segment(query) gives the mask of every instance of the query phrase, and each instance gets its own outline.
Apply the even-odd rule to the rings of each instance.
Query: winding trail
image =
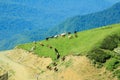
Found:
[[[9,51],[3,51],[5,52],[0,52],[0,61],[4,61],[2,62],[7,63],[12,70],[15,71],[15,75],[14,76],[15,80],[36,80],[34,79],[30,79],[30,75],[27,69],[28,68],[23,65],[15,62],[10,59],[6,56],[6,53]]]

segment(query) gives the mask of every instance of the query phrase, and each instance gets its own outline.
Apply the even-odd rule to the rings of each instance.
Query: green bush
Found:
[[[105,63],[107,59],[109,59],[111,56],[110,55],[105,53],[102,49],[96,49],[92,50],[91,52],[89,52],[87,56],[89,57],[87,58],[91,58],[90,59],[95,61],[96,62]]]
[[[112,71],[118,67],[119,63],[120,62],[116,59],[114,58],[111,58],[111,59],[107,61],[105,65],[106,69]]]
[[[100,48],[105,49],[112,50],[118,46],[119,36],[117,35],[111,35],[113,36],[108,36],[108,37],[104,39],[100,47]]]
[[[115,76],[117,76],[118,80],[120,80],[120,68],[118,71],[117,69],[114,73]]]

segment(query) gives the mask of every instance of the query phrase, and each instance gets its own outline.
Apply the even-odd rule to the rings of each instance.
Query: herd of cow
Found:
[[[71,32],[66,32],[68,33],[63,33],[59,35],[51,36],[46,38],[46,40],[49,40],[51,38],[57,38],[61,36],[62,37],[66,37],[64,36],[68,35],[68,38],[71,39],[74,37],[71,35]],[[74,35],[77,39],[77,36],[78,38],[77,31],[74,31]]]
[[[68,36],[69,39],[72,39],[73,37],[74,36],[76,39],[78,37],[77,32],[78,31],[74,31],[74,35],[70,35],[72,34],[71,33],[71,32],[66,33],[62,33],[62,34],[49,37],[46,38],[46,42],[47,41],[51,38],[57,38],[61,36],[62,37]],[[47,48],[53,49],[56,54],[56,59],[59,59],[60,58],[60,54],[57,48],[55,48],[50,45],[46,45],[42,43],[39,44],[39,45],[43,47],[44,46],[49,47]],[[32,51],[36,49],[36,43],[37,44],[34,40],[33,44],[34,42],[35,46],[32,47],[30,51]],[[54,71],[58,71],[58,68],[56,67],[57,65],[58,64],[54,62],[53,65],[55,66]],[[52,70],[52,67],[50,66],[45,67],[50,70]],[[63,62],[65,60],[65,56],[61,58]]]

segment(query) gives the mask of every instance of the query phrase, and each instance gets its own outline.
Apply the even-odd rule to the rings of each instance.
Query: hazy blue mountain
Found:
[[[0,0],[0,45],[0,50],[13,48],[16,45],[21,43],[30,42],[35,40],[39,40],[44,39],[47,35],[48,30],[59,23],[66,19],[66,18],[74,16],[80,14],[78,15],[82,15],[89,14],[95,12],[100,11],[109,7],[116,3],[118,1],[108,0]]]
[[[63,32],[67,32],[69,31],[71,32],[76,31],[80,31],[93,28],[99,27],[112,24],[119,23],[120,23],[120,3],[118,3],[114,5],[110,8],[100,12],[90,14],[81,16],[77,16],[70,18],[69,18],[65,21],[57,26],[56,26],[50,30],[50,34],[58,34]]]

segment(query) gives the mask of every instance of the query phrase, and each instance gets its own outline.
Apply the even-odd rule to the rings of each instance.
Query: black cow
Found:
[[[60,55],[57,49],[56,48],[54,49],[56,54],[57,54],[57,59],[61,58],[60,57]]]

